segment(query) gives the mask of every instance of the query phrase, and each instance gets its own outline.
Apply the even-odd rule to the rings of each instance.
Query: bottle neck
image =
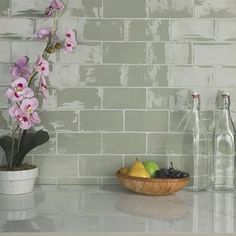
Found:
[[[230,104],[224,101],[223,106],[220,110],[221,110],[219,120],[219,125],[223,127],[225,127],[226,130],[230,130],[231,128],[235,129],[234,126],[231,116],[230,111]]]
[[[200,102],[199,98],[193,98],[192,108],[192,112],[193,111],[199,112],[200,110]]]
[[[193,97],[192,104],[192,106],[189,119],[190,120],[192,121],[188,124],[191,125],[191,130],[192,128],[195,132],[199,132],[200,128],[200,101],[199,97]]]
[[[222,118],[226,120],[226,125],[228,126],[229,121],[231,121],[231,118],[229,106],[224,106],[221,110],[221,114]]]
[[[226,118],[229,118],[230,114],[230,101],[229,96],[223,96],[223,105],[221,109],[220,109]]]

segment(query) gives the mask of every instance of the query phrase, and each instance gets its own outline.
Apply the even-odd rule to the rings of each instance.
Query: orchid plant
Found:
[[[49,61],[48,61],[50,54],[59,52],[63,48],[65,53],[69,53],[73,52],[77,44],[75,34],[73,30],[69,30],[65,32],[64,39],[60,40],[57,34],[58,19],[63,12],[67,4],[67,0],[52,0],[45,11],[45,16],[54,18],[52,28],[42,28],[34,34],[34,39],[45,41],[46,45],[42,53],[38,55],[37,60],[32,67],[29,63],[29,59],[27,56],[23,56],[16,60],[16,61],[10,70],[12,81],[10,86],[6,92],[6,96],[10,102],[9,115],[13,121],[10,137],[6,135],[0,138],[0,144],[5,152],[7,165],[4,167],[8,170],[16,169],[22,167],[24,159],[27,153],[36,147],[48,141],[49,137],[48,132],[41,130],[32,132],[32,128],[41,121],[37,111],[39,104],[38,98],[41,96],[47,100],[48,90],[47,82],[49,78]]]

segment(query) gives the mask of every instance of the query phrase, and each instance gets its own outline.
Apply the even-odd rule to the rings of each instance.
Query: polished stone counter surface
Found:
[[[35,191],[29,194],[14,196],[0,195],[0,232],[147,232],[214,232],[231,233],[236,232],[236,192],[204,192],[194,193],[186,191],[182,191],[173,195],[155,197],[151,196],[139,195],[128,191],[119,186],[105,185],[106,186],[91,185],[36,186]]]

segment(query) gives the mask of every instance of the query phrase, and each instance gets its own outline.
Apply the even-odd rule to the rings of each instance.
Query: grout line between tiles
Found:
[[[100,18],[104,19],[104,0],[101,1],[102,5],[101,7],[102,9],[102,17]]]
[[[80,177],[80,155],[78,155],[77,158],[77,177]]]
[[[123,125],[123,132],[125,132],[126,128],[126,111],[124,108],[122,111]]]
[[[103,146],[104,148],[103,141],[103,132],[100,133],[101,137],[100,135],[101,139],[101,141],[100,146],[101,144],[100,148],[101,152],[99,153],[104,154]]]

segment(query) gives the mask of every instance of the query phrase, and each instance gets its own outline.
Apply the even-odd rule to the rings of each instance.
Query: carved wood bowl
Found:
[[[179,191],[185,187],[188,183],[190,178],[189,177],[185,178],[175,179],[150,178],[134,177],[122,174],[119,170],[115,173],[120,183],[126,188],[131,191],[142,194],[151,195],[165,195],[174,193]]]

